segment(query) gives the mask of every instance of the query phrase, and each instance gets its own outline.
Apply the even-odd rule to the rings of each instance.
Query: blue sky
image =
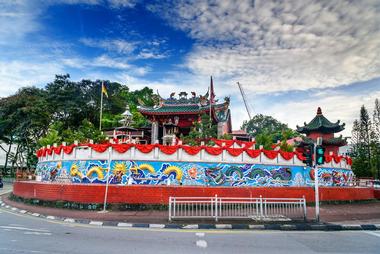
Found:
[[[162,96],[168,96],[171,91],[194,91],[204,94],[209,84],[210,75],[213,75],[217,97],[231,96],[233,129],[238,129],[247,116],[236,82],[243,84],[254,112],[271,115],[293,127],[311,119],[315,114],[317,106],[321,106],[326,116],[333,121],[340,120],[346,123],[347,128],[342,134],[349,137],[353,120],[357,117],[362,103],[372,110],[375,98],[380,98],[380,3],[376,0],[354,1],[261,1],[257,0],[241,1],[197,1],[89,0],[20,0],[16,1],[0,0],[0,97],[10,95],[23,86],[43,86],[54,79],[55,74],[69,73],[74,81],[85,78],[113,80],[128,85],[134,90],[147,86],[159,91]]]

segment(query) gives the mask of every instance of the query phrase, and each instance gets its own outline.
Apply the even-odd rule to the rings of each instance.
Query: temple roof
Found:
[[[335,123],[330,122],[328,119],[323,116],[322,111],[320,107],[318,107],[317,114],[308,124],[304,123],[304,126],[300,127],[297,124],[297,131],[300,133],[308,134],[312,132],[329,133],[335,133],[344,130],[345,123],[341,124],[340,125],[340,120],[339,120]]]
[[[328,139],[323,139],[322,141],[322,145],[325,146],[343,146],[347,144],[346,138],[343,138],[341,134],[339,137],[336,137]],[[303,146],[300,144],[306,145],[310,144],[314,144],[316,142],[312,139],[307,137],[302,137],[302,141],[295,143],[298,143],[298,146]]]
[[[195,92],[191,92],[192,96],[191,98],[187,98],[188,93],[184,92],[180,92],[178,99],[174,97],[175,93],[172,93],[168,99],[163,99],[160,95],[160,100],[159,104],[152,107],[144,106],[142,105],[138,106],[138,110],[141,114],[149,116],[158,115],[199,115],[204,113],[208,115],[210,111],[210,107],[209,90],[205,95],[201,95],[197,96]],[[212,114],[214,119],[219,122],[223,122],[228,121],[230,116],[229,103],[230,101],[228,97],[226,97],[223,103],[217,103],[217,100],[212,100],[211,104]]]

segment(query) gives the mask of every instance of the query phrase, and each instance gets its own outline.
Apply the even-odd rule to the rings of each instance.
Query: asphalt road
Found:
[[[144,229],[109,227],[102,227],[80,224],[73,224],[48,220],[27,215],[15,214],[7,210],[0,209],[0,253],[89,253],[93,254],[102,253],[222,253],[328,253],[379,253],[380,245],[380,231],[362,231],[318,232],[314,231],[296,232],[272,231],[257,231],[197,230]]]

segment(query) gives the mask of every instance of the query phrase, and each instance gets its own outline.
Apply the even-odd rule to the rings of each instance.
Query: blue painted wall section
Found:
[[[308,167],[254,164],[242,164],[187,162],[133,161],[111,161],[110,172],[108,172],[108,165],[107,161],[101,160],[89,160],[85,161],[68,161],[40,162],[37,167],[37,175],[44,181],[82,183],[106,183],[108,178],[110,184],[139,184],[162,185],[168,184],[179,185],[222,186],[309,186],[313,184],[314,180],[314,170]],[[328,186],[344,186],[353,179],[353,174],[351,170],[331,168],[320,168],[318,173],[321,185]]]

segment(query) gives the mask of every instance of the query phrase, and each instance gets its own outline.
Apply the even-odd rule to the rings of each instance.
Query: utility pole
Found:
[[[317,154],[317,146],[321,145],[322,143],[322,137],[318,137],[314,151],[314,160],[313,158],[315,184],[314,183],[315,191],[315,208],[316,218],[316,222],[318,222],[320,221],[320,217],[319,198],[319,180],[318,173]]]

